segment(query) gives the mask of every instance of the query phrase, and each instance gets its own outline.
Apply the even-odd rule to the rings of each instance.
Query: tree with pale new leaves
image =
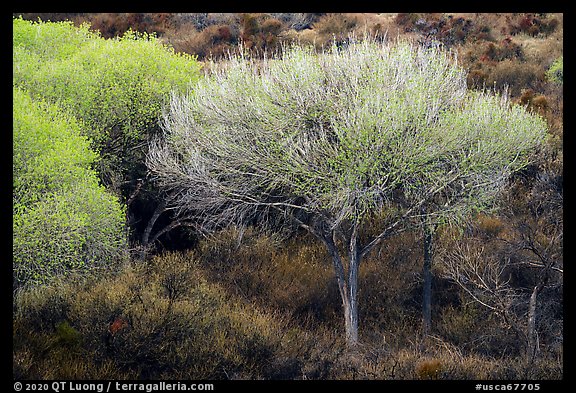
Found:
[[[239,225],[281,219],[286,227],[295,226],[312,233],[326,246],[332,261],[342,301],[347,343],[353,347],[358,341],[358,273],[361,262],[373,249],[414,219],[447,220],[488,205],[511,173],[525,166],[546,135],[546,125],[543,119],[511,104],[505,96],[467,91],[465,71],[459,67],[451,54],[435,46],[426,48],[403,42],[393,43],[364,37],[361,41],[352,39],[344,46],[334,45],[318,54],[310,47],[286,46],[275,56],[257,62],[241,55],[231,57],[225,67],[213,67],[210,75],[197,83],[187,95],[174,94],[162,120],[164,135],[152,144],[146,163],[155,180],[169,195],[168,204],[178,211],[180,218],[201,229],[211,231],[233,223]],[[375,218],[379,224],[378,233],[367,229]]]

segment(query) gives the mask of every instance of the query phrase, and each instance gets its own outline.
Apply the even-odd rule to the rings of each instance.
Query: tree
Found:
[[[14,88],[13,109],[13,257],[14,279],[16,285],[32,282],[43,282],[55,275],[67,273],[76,269],[92,269],[99,266],[108,266],[123,255],[125,249],[124,210],[117,198],[100,185],[95,171],[91,168],[98,156],[89,147],[89,141],[80,134],[80,127],[77,121],[57,107],[43,102],[36,102],[24,91]]]
[[[423,277],[422,315],[422,325],[423,337],[430,333],[432,316],[432,269],[434,246],[434,237],[437,227],[438,226],[428,222],[424,217],[421,222],[423,237],[423,256],[424,260],[422,273]]]
[[[556,223],[546,223],[543,232],[514,216],[512,228],[505,234],[492,239],[481,237],[464,238],[460,237],[454,239],[454,246],[449,250],[444,250],[440,258],[443,274],[462,288],[467,295],[500,318],[505,328],[511,328],[516,335],[528,363],[532,363],[540,351],[540,336],[537,325],[545,326],[548,331],[548,341],[563,339],[557,336],[562,324],[554,314],[554,310],[562,309],[557,294],[561,294],[563,269],[561,250],[562,232]],[[554,295],[543,301],[538,299],[546,289]],[[544,307],[538,303],[548,303]],[[542,310],[546,310],[547,315]]]
[[[403,42],[393,45],[380,40],[367,38],[332,47],[317,55],[311,47],[285,46],[277,56],[258,62],[239,56],[231,57],[225,67],[217,68],[186,95],[173,95],[163,119],[164,138],[155,141],[149,152],[147,164],[155,180],[170,195],[168,202],[181,217],[208,231],[233,223],[244,225],[252,223],[271,224],[275,220],[309,231],[325,244],[331,258],[343,305],[346,339],[352,347],[358,342],[358,273],[361,262],[375,247],[410,219],[424,216],[421,210],[434,204],[444,206],[444,212],[474,202],[478,205],[510,171],[525,164],[525,155],[541,142],[546,128],[543,121],[518,107],[511,107],[505,98],[482,93],[467,93],[465,72],[439,47],[423,48]],[[366,223],[377,218],[382,225],[377,233],[369,233]],[[426,217],[434,218],[437,211],[426,211]]]
[[[82,133],[90,139],[92,149],[101,157],[95,164],[99,175],[106,187],[122,196],[127,206],[128,221],[140,241],[146,246],[157,217],[164,212],[158,191],[152,188],[146,177],[145,157],[149,139],[159,131],[157,120],[172,90],[184,90],[199,77],[200,64],[192,56],[175,53],[173,49],[162,44],[155,36],[130,30],[120,37],[113,39],[104,39],[86,24],[76,27],[70,22],[32,22],[18,18],[13,20],[13,74],[14,84],[29,91],[32,96],[55,103],[79,120]]]

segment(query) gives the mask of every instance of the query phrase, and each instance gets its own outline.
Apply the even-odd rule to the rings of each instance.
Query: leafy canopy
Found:
[[[400,215],[417,214],[424,205],[439,211],[463,212],[458,207],[481,206],[493,197],[507,176],[528,163],[530,155],[546,136],[546,125],[543,119],[511,105],[506,98],[484,92],[469,92],[466,88],[466,75],[449,53],[438,47],[423,48],[402,41],[394,45],[381,41],[366,39],[360,41],[352,40],[343,47],[333,46],[320,55],[309,47],[286,46],[278,56],[257,63],[240,56],[230,58],[225,67],[214,67],[214,71],[185,95],[174,94],[163,122],[164,138],[156,142],[148,157],[148,165],[160,185],[172,193],[173,203],[182,213],[194,215],[206,227],[214,227],[232,222],[248,222],[277,210],[303,224],[310,216],[332,229],[348,222],[360,222],[368,215],[388,210]]]
[[[99,170],[109,186],[112,181],[120,182],[124,179],[115,179],[119,172],[129,174],[142,166],[148,138],[157,128],[157,119],[172,90],[183,90],[198,78],[200,66],[193,56],[175,53],[173,49],[162,44],[155,36],[128,31],[121,38],[105,39],[89,29],[87,24],[76,27],[70,22],[33,22],[18,18],[13,20],[13,76],[14,84],[29,91],[36,98],[41,98],[58,105],[82,121],[82,132],[92,140],[92,146],[102,157]]]

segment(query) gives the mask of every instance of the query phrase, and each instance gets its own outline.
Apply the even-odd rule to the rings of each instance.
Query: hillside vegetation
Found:
[[[73,14],[13,14],[13,378],[18,379],[420,379],[562,380],[563,376],[563,14],[471,14],[173,13],[81,13]],[[284,98],[289,109],[292,90],[268,104],[263,98],[276,81],[258,78],[291,44],[328,57],[329,50],[342,53],[367,34],[378,39],[452,51],[450,58],[462,69],[462,88],[478,95],[508,94],[506,104],[524,119],[535,119],[522,130],[542,124],[547,130],[525,164],[519,165],[487,206],[464,206],[457,220],[438,220],[429,233],[418,219],[401,224],[364,256],[358,271],[358,344],[351,347],[344,334],[342,293],[329,252],[315,232],[301,229],[322,221],[305,214],[293,214],[304,227],[282,225],[291,211],[271,208],[288,186],[279,179],[262,193],[272,198],[263,221],[260,206],[239,210],[227,203],[210,208],[232,213],[208,229],[208,210],[198,213],[205,186],[230,180],[226,176],[198,177],[204,187],[165,188],[151,165],[154,147],[166,139],[175,109],[194,116],[177,118],[178,124],[199,124],[222,130],[213,124],[240,124],[239,129],[256,122],[239,119],[255,103],[263,103],[258,114],[275,113],[273,105]],[[238,136],[229,132],[197,152],[188,141],[202,142],[199,125],[196,134],[171,139],[173,170],[192,178],[192,169],[183,165],[195,156],[200,175],[209,172],[213,157],[225,157],[221,142]],[[373,237],[410,206],[409,185],[417,189],[415,179],[390,193],[391,204],[367,202],[363,209],[381,209],[366,216],[359,241]],[[261,131],[292,132],[308,127],[319,135],[332,127],[320,102],[294,124],[257,118]],[[350,167],[367,143],[351,138],[331,164],[337,174],[365,173],[376,168]],[[257,135],[250,139],[256,153],[269,148],[276,164],[285,164],[288,148],[269,145]],[[314,181],[293,186],[300,192],[328,189],[332,177],[315,174]],[[343,256],[356,232],[329,239]],[[455,191],[431,202],[448,206],[458,195]],[[288,175],[300,182],[301,166],[294,165]],[[375,101],[357,97],[363,108],[377,108]],[[344,198],[338,193],[321,206],[334,206]],[[426,294],[431,293],[428,326],[424,309]],[[260,163],[246,155],[241,170]],[[506,127],[493,130],[511,138],[516,134]],[[211,113],[191,112],[202,104],[213,109]],[[345,124],[370,120],[361,113]],[[494,115],[490,124],[511,124]],[[302,200],[281,200],[292,209]],[[289,157],[305,157],[305,153],[294,148]],[[181,207],[176,201],[196,201],[193,206]],[[347,225],[351,208],[339,219]],[[253,72],[245,81],[239,70]],[[366,176],[365,183],[377,183],[379,179]],[[232,88],[245,93],[229,97]],[[221,112],[226,104],[238,111]],[[296,50],[293,58],[309,56]],[[442,108],[432,122],[445,115]],[[248,141],[237,139],[236,149]],[[338,168],[336,158],[347,164]],[[192,97],[189,103],[176,97]],[[374,140],[372,150],[382,147]]]

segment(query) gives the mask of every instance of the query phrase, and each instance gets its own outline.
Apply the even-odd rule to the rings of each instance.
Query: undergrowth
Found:
[[[442,301],[454,305],[445,307],[439,317],[437,333],[423,342],[419,332],[418,305],[417,276],[407,280],[409,267],[398,267],[415,256],[409,252],[386,264],[387,249],[383,249],[367,262],[360,279],[366,283],[361,294],[361,345],[353,350],[347,349],[342,336],[339,299],[323,250],[298,237],[284,241],[248,232],[239,246],[236,230],[228,230],[201,244],[201,253],[174,252],[156,256],[145,262],[130,262],[121,271],[101,276],[76,278],[21,290],[14,296],[13,345],[13,376],[17,379],[388,379],[484,379],[561,378],[561,364],[555,359],[543,358],[529,366],[520,357],[507,356],[460,343],[474,341],[473,336],[490,325],[490,321],[475,323],[483,318],[482,310],[461,307],[445,294]],[[396,239],[397,246],[409,244],[409,237]]]

